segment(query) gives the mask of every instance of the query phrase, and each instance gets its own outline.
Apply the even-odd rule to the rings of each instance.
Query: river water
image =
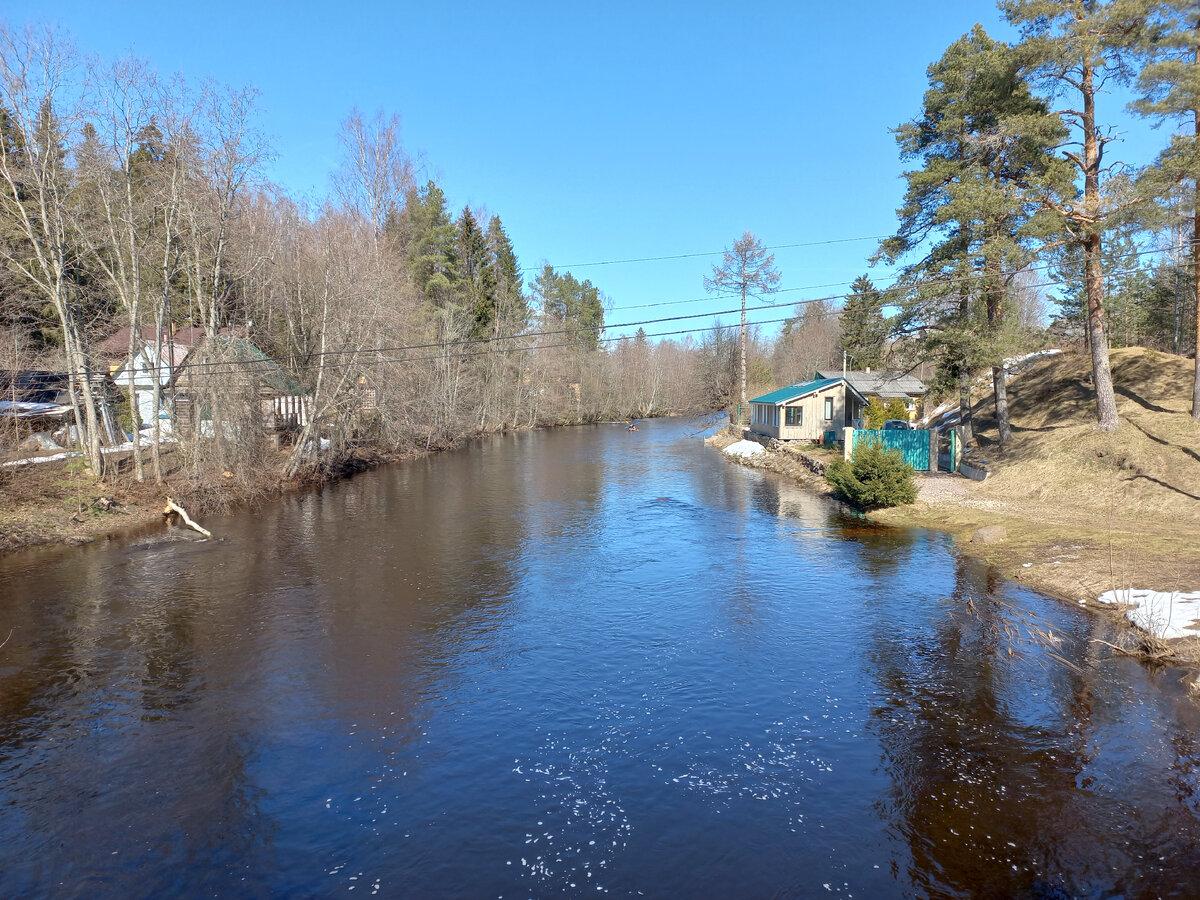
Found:
[[[1200,716],[1179,685],[1180,673],[1109,658],[1103,627],[1083,612],[999,580],[954,556],[948,539],[931,532],[876,529],[776,477],[728,464],[696,437],[699,423],[658,420],[633,433],[612,425],[520,434],[392,468],[207,523],[220,540],[194,543],[173,532],[0,560],[0,681],[0,895],[7,897],[861,897],[1200,897]]]

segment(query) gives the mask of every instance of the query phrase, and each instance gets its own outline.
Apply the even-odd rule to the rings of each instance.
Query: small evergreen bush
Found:
[[[859,509],[867,510],[913,503],[916,498],[917,489],[913,481],[913,468],[904,462],[900,450],[885,448],[871,441],[863,441],[855,447],[851,460],[838,460],[827,468],[826,478],[842,498]]]

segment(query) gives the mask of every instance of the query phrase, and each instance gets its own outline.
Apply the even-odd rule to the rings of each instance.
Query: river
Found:
[[[860,897],[1200,897],[1200,714],[1179,683],[1181,672],[1110,658],[1099,621],[959,560],[942,534],[875,528],[777,477],[728,464],[698,438],[699,423],[659,419],[632,433],[614,424],[518,434],[376,472],[206,523],[219,539],[201,543],[174,531],[0,558],[0,673],[0,895],[7,897]]]

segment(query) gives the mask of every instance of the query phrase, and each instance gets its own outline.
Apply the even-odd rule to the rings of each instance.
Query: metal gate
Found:
[[[905,462],[918,471],[930,471],[930,430],[858,430],[853,431],[853,439],[855,447],[862,441],[870,441],[886,448],[899,450]]]

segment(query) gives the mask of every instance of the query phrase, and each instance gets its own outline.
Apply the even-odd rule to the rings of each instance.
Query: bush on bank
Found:
[[[861,442],[855,448],[851,460],[838,460],[827,468],[826,477],[839,496],[857,508],[867,510],[909,504],[916,499],[917,490],[913,478],[914,469],[905,463],[899,450],[885,448],[873,442]]]

